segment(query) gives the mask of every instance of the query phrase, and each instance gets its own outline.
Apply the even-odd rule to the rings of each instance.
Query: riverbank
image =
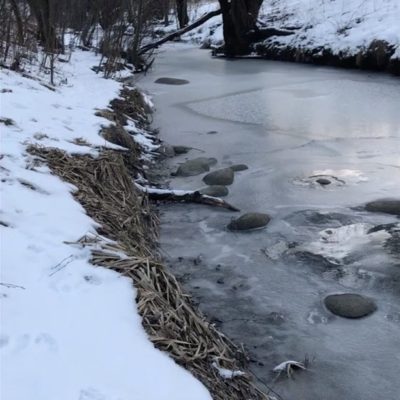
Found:
[[[3,109],[1,119],[5,140],[2,158],[2,197],[6,206],[1,218],[1,227],[5,240],[2,258],[1,299],[6,321],[2,330],[2,360],[8,369],[2,394],[17,399],[29,397],[33,385],[40,384],[42,398],[54,398],[56,392],[82,399],[107,398],[186,399],[218,399],[269,398],[255,387],[246,369],[244,354],[210,324],[194,306],[173,275],[165,269],[158,251],[158,216],[143,187],[150,184],[146,176],[151,165],[157,161],[160,142],[150,127],[152,102],[123,76],[123,84],[113,80],[104,80],[90,68],[99,62],[93,53],[76,50],[68,63],[57,73],[69,83],[51,88],[42,79],[24,77],[12,71],[1,71]],[[43,379],[52,381],[52,385],[46,385]],[[152,384],[157,373],[157,385]]]
[[[325,65],[337,67],[379,71],[400,75],[400,6],[397,1],[372,0],[332,1],[316,0],[311,2],[303,0],[285,0],[281,1],[265,1],[260,19],[265,26],[279,29],[293,31],[292,35],[281,37],[273,37],[255,45],[255,51],[257,55],[268,59]]]
[[[335,0],[330,1],[320,0],[264,0],[260,13],[258,28],[270,28],[293,33],[287,36],[275,36],[255,44],[253,57],[260,57],[265,59],[323,65],[345,68],[379,71],[400,75],[400,6],[396,0],[353,0],[349,1]],[[182,40],[198,43],[204,47],[217,48],[223,45],[222,21],[220,16],[211,19],[204,25],[182,36]],[[191,11],[191,19],[195,18],[218,7],[218,1],[206,1]]]

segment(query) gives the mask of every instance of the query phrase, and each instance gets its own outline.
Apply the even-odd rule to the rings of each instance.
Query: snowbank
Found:
[[[295,34],[287,37],[275,38],[273,42],[298,47],[303,47],[311,49],[319,47],[330,48],[333,54],[344,52],[350,54],[357,54],[360,49],[366,48],[375,40],[386,41],[395,48],[400,47],[400,2],[396,0],[264,0],[261,19],[265,24],[280,28],[288,27],[295,28]]]
[[[400,2],[396,0],[264,0],[259,19],[259,28],[273,28],[289,30],[294,33],[289,36],[275,36],[268,39],[256,46],[256,52],[263,57],[291,61],[311,62],[341,66],[383,70],[388,69],[396,73],[400,73]],[[223,44],[222,23],[222,18],[218,15],[201,27],[183,36],[182,40],[189,40],[199,43],[218,46]],[[191,11],[191,19],[218,7],[217,0],[201,3],[196,12]]]
[[[296,61],[313,62],[324,64],[382,70],[390,70],[395,73],[400,73],[400,60],[399,56],[400,40],[400,2],[395,0],[264,0],[260,20],[269,27],[284,28],[293,30],[294,34],[289,36],[269,38],[258,49],[259,54],[275,58],[291,59]]]
[[[89,263],[90,253],[89,249],[70,244],[85,235],[95,234],[96,223],[90,218],[72,196],[74,188],[50,173],[48,168],[37,164],[26,151],[27,145],[32,144],[54,147],[73,153],[98,155],[97,146],[120,148],[105,141],[98,133],[102,125],[108,125],[106,120],[94,115],[95,109],[106,107],[111,99],[118,96],[120,84],[112,80],[105,80],[89,69],[99,61],[92,53],[75,51],[71,63],[63,65],[64,85],[53,91],[45,87],[39,82],[10,71],[0,70],[1,98],[0,125],[2,140],[0,175],[2,180],[1,191],[2,210],[0,214],[1,244],[1,262],[0,297],[2,314],[0,344],[2,385],[0,398],[7,400],[25,400],[33,398],[43,400],[129,400],[210,399],[210,395],[202,385],[165,354],[155,349],[144,332],[135,304],[136,291],[130,280],[108,269],[93,266]],[[142,138],[142,145],[150,145]]]

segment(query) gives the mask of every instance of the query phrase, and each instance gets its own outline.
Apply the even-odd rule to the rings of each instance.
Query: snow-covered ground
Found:
[[[119,147],[106,142],[98,133],[102,125],[109,122],[94,115],[96,108],[105,108],[111,99],[118,96],[120,84],[113,80],[106,80],[89,69],[100,62],[91,52],[74,51],[70,64],[63,64],[62,73],[64,83],[53,92],[36,81],[7,70],[0,71],[1,97],[0,119],[12,119],[0,123],[1,135],[1,209],[0,218],[1,240],[1,274],[0,285],[1,319],[0,349],[1,361],[1,383],[0,396],[2,400],[171,400],[210,400],[208,390],[165,354],[154,348],[143,329],[135,304],[136,292],[131,280],[105,268],[93,267],[89,262],[90,250],[69,244],[86,235],[95,234],[96,224],[72,197],[73,187],[50,173],[47,167],[35,165],[25,148],[30,144],[54,147],[73,153],[99,153],[94,146]],[[147,143],[142,136],[142,145]],[[83,145],[75,144],[74,139]]]
[[[260,19],[269,26],[299,28],[294,35],[283,37],[277,39],[281,44],[312,49],[320,47],[329,48],[334,55],[343,52],[349,54],[356,54],[361,49],[366,48],[375,40],[383,40],[396,47],[399,52],[400,40],[400,0],[264,0]]]
[[[331,50],[333,54],[344,53],[351,55],[356,54],[362,49],[367,48],[375,40],[383,40],[396,48],[393,58],[400,58],[400,0],[264,0],[259,18],[259,27],[296,28],[295,32],[292,36],[277,37],[267,40],[283,47],[288,46],[297,48],[312,49],[323,47]],[[183,36],[183,40],[190,40],[201,43],[206,42],[215,45],[223,44],[222,23],[221,15],[211,19],[195,30]],[[205,1],[200,5],[190,10],[191,21],[218,7],[218,1]]]

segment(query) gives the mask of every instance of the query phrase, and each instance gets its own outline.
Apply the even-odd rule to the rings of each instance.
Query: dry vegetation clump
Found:
[[[139,190],[133,183],[132,168],[133,163],[140,169],[140,149],[121,125],[102,130],[105,138],[128,149],[124,152],[107,149],[103,149],[98,157],[87,155],[70,155],[58,149],[30,146],[27,151],[38,160],[46,163],[54,174],[76,187],[74,195],[88,213],[100,226],[97,230],[98,236],[85,236],[78,241],[78,245],[89,246],[92,250],[92,264],[111,269],[131,278],[137,290],[137,304],[139,312],[143,319],[143,325],[151,340],[157,348],[167,352],[176,362],[190,371],[208,388],[215,400],[267,400],[272,398],[260,391],[254,383],[249,373],[234,374],[232,379],[222,377],[215,365],[234,371],[246,371],[246,357],[243,351],[237,347],[221,333],[196,309],[188,295],[183,292],[180,285],[172,274],[164,267],[157,251],[158,217],[150,205],[147,195]],[[131,119],[146,121],[143,103],[138,103],[137,94],[125,90],[123,96],[129,104],[114,101],[114,112],[126,115]],[[136,103],[132,105],[131,98],[136,98]]]

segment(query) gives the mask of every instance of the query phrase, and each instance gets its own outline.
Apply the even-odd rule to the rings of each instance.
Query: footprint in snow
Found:
[[[3,348],[7,346],[9,342],[9,336],[5,335],[0,335],[0,348]]]
[[[24,351],[33,344],[43,349],[48,351],[55,352],[58,350],[58,346],[56,340],[50,335],[46,333],[40,333],[33,339],[31,335],[27,334],[20,335],[15,338],[13,347],[12,349],[13,353],[19,353]],[[0,335],[0,348],[5,348],[11,344],[12,340],[9,335]]]
[[[24,334],[17,337],[15,343],[16,341],[13,351],[14,353],[18,353],[25,350],[29,345],[31,340],[31,338],[29,334]]]
[[[95,285],[100,285],[102,282],[102,280],[98,277],[95,275],[85,275],[84,278],[85,281],[90,284]]]
[[[80,393],[79,400],[107,400],[105,396],[97,390],[93,388],[85,388],[87,389],[82,389]]]
[[[58,346],[56,340],[50,335],[46,333],[40,333],[35,339],[35,344],[42,346],[46,349],[52,352],[56,352],[58,350]]]

